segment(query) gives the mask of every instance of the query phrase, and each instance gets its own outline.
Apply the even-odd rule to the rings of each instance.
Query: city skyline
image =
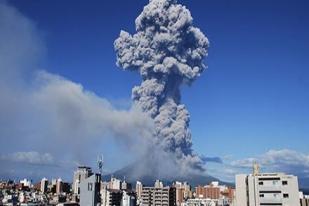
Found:
[[[0,162],[8,167],[0,170],[0,176],[19,175],[16,167],[20,164],[28,169],[29,175],[47,176],[51,173],[58,175],[71,174],[72,169],[79,164],[95,166],[96,155],[103,153],[106,158],[106,174],[132,163],[138,155],[134,154],[137,145],[124,146],[127,142],[118,137],[127,135],[121,129],[129,131],[129,141],[135,134],[133,128],[143,129],[144,118],[136,118],[138,113],[131,109],[131,88],[140,83],[140,77],[134,73],[124,72],[115,66],[116,58],[113,43],[122,28],[134,34],[134,21],[148,1],[130,2],[120,1],[111,3],[95,1],[91,4],[70,1],[58,3],[47,2],[2,1],[0,5],[2,18],[0,40],[4,45],[0,45],[0,58],[5,62],[1,69],[1,93],[2,97],[0,108],[2,125],[0,143],[5,146],[0,154]],[[231,181],[236,173],[249,171],[253,161],[258,160],[266,170],[274,171],[278,170],[294,174],[302,178],[309,178],[309,155],[307,150],[309,106],[309,97],[306,91],[309,85],[306,54],[309,48],[307,39],[309,28],[305,25],[309,18],[306,10],[309,4],[303,0],[290,4],[286,1],[271,3],[265,1],[233,4],[229,2],[191,1],[178,1],[187,7],[192,13],[194,25],[200,28],[210,40],[209,56],[204,60],[208,68],[192,86],[182,86],[182,102],[186,104],[191,116],[190,128],[192,135],[194,151],[206,159],[207,173],[226,181]],[[103,130],[97,129],[103,126],[96,122],[101,120],[104,125]],[[117,127],[112,127],[118,122],[122,123]],[[7,72],[6,67],[10,67],[12,72]],[[116,136],[116,138],[105,138],[105,136]],[[84,108],[87,114],[79,111]],[[122,115],[129,116],[123,120]],[[129,121],[134,117],[137,121]]]
[[[297,176],[283,173],[268,173],[260,172],[260,166],[255,163],[251,174],[237,174],[235,177],[235,187],[218,181],[211,181],[207,183],[199,183],[195,185],[190,184],[190,182],[177,180],[167,183],[157,179],[146,184],[142,181],[136,181],[135,187],[130,182],[112,177],[103,180],[101,174],[94,173],[90,167],[80,166],[74,171],[72,183],[64,182],[61,178],[49,180],[45,178],[35,183],[26,179],[18,181],[0,181],[0,201],[6,205],[18,204],[55,205],[60,206],[64,205],[85,206],[108,206],[112,205],[129,206],[149,206],[153,205],[170,206],[200,206],[204,205],[215,206],[235,206],[246,205],[250,206],[265,205],[285,205],[302,206],[308,205],[309,198],[307,190],[299,189]]]

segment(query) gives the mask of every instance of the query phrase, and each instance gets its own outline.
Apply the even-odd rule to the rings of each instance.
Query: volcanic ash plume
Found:
[[[150,0],[149,4],[145,6],[142,12],[135,21],[136,27],[136,33],[132,35],[127,32],[121,30],[119,38],[115,41],[114,45],[117,55],[117,65],[126,70],[139,71],[143,80],[140,86],[133,87],[132,96],[134,103],[140,107],[143,111],[149,114],[154,121],[155,127],[154,141],[167,152],[175,155],[178,162],[184,164],[188,164],[192,167],[202,169],[202,159],[193,154],[192,147],[191,133],[189,129],[189,122],[190,118],[189,113],[185,106],[181,103],[180,86],[183,84],[191,84],[204,70],[203,58],[207,55],[207,51],[209,43],[208,40],[200,30],[192,25],[192,18],[189,10],[185,7],[177,3],[177,0]]]

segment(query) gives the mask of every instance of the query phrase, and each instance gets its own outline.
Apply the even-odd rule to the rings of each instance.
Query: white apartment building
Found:
[[[48,180],[45,178],[44,177],[41,181],[40,185],[40,189],[42,193],[46,193],[48,188]]]
[[[244,174],[236,175],[236,206],[275,206],[273,205],[282,206],[300,206],[299,191],[298,184],[298,180],[296,176],[284,174],[284,173],[258,173],[258,168],[255,164],[255,168],[253,174],[247,175]]]
[[[136,206],[136,197],[133,195],[125,191],[123,191],[122,194],[122,198],[120,206]]]
[[[138,203],[141,201],[141,197],[143,185],[142,184],[140,181],[137,181],[136,184],[136,190],[135,188],[136,192]]]

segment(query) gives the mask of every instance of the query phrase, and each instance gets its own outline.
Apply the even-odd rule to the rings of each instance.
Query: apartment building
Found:
[[[296,176],[284,174],[285,173],[259,173],[258,166],[255,165],[253,174],[247,175],[243,174],[239,175],[236,175],[236,205],[241,206],[268,206],[272,205],[283,206],[300,206],[299,191],[298,184],[298,180]]]

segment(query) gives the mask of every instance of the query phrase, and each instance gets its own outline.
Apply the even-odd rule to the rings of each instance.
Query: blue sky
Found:
[[[178,2],[186,5],[194,19],[194,25],[200,28],[210,40],[209,55],[205,61],[209,68],[190,87],[182,86],[182,101],[187,107],[191,115],[190,127],[193,135],[193,147],[196,152],[211,157],[220,157],[226,161],[260,156],[271,150],[289,150],[308,155],[309,113],[309,58],[309,26],[308,1],[229,1],[225,0],[213,1],[200,0],[196,1],[183,0]],[[27,18],[33,22],[45,44],[46,52],[40,66],[48,72],[62,76],[71,81],[79,83],[86,89],[122,108],[129,107],[132,87],[140,83],[140,76],[136,73],[123,71],[114,65],[116,60],[113,44],[121,29],[134,33],[134,21],[147,1],[78,1],[74,0],[60,1],[22,1],[12,0],[8,3],[17,9]],[[117,167],[108,162],[111,169]],[[108,149],[112,153],[114,149]]]

